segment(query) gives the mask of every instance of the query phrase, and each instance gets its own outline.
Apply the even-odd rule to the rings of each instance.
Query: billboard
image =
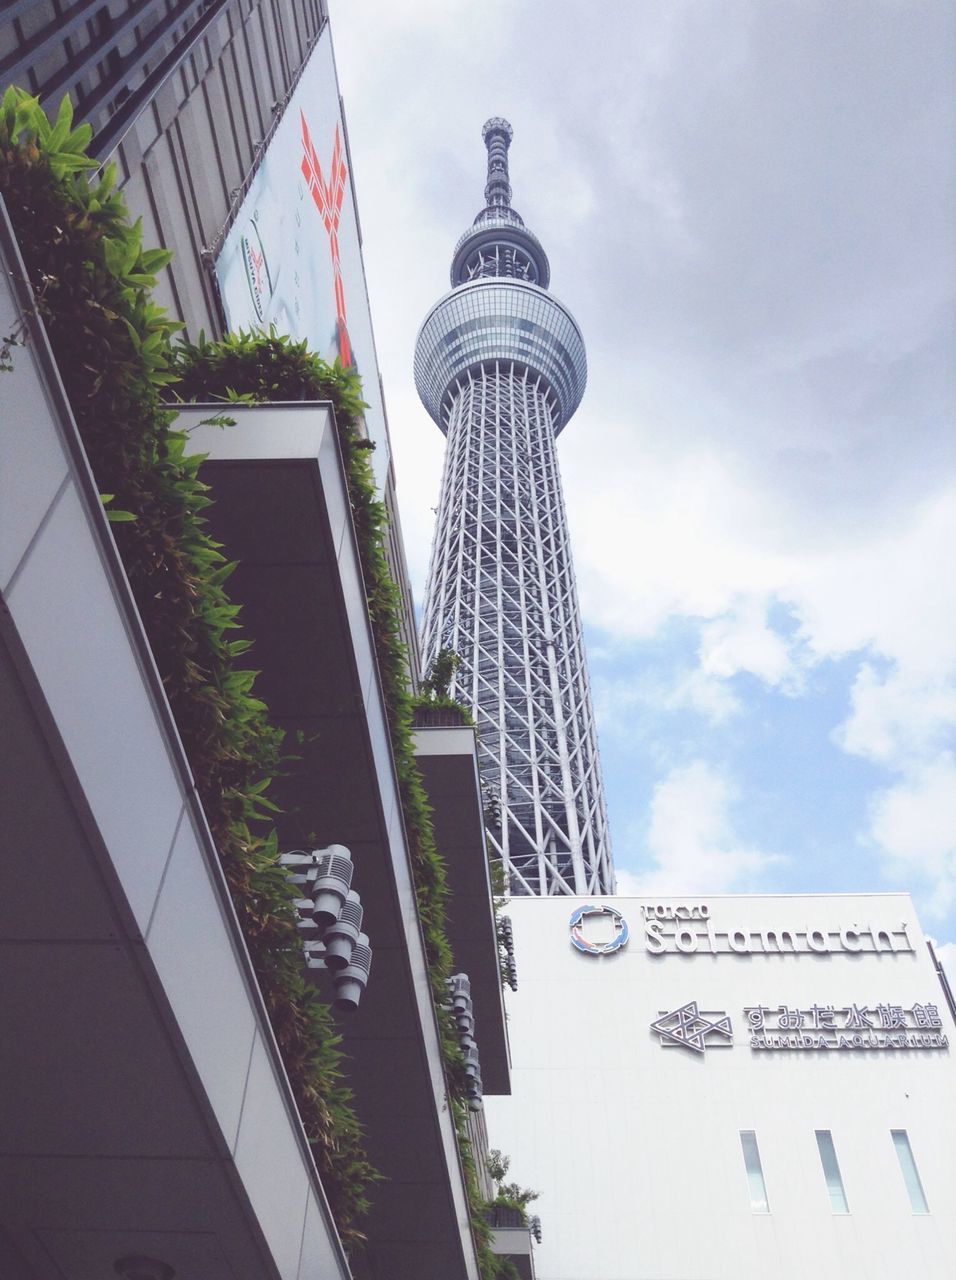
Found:
[[[363,382],[368,434],[377,446],[371,457],[378,486],[384,488],[389,459],[389,446],[368,303],[351,174],[329,30],[326,26],[290,99],[216,259],[215,271],[229,329],[274,329],[297,340],[305,339],[312,350],[330,362],[337,358],[355,366]]]

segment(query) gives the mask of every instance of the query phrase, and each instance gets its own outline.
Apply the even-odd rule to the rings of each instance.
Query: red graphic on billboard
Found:
[[[300,111],[304,153],[301,170],[329,237],[333,273],[337,326],[337,340],[339,356],[344,367],[352,364],[352,357],[346,322],[344,291],[341,272],[338,231],[348,172],[344,160],[339,124],[336,127],[328,183],[324,179],[316,151],[312,142],[304,114]]]

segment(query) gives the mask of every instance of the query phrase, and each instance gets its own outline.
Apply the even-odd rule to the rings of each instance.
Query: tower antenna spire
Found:
[[[484,124],[482,134],[488,153],[487,180],[484,193],[487,207],[492,208],[510,208],[512,192],[509,180],[508,150],[513,137],[513,131],[509,121],[499,117],[493,117]]]

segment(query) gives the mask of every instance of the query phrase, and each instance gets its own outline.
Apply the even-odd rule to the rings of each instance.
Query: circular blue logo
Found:
[[[575,909],[570,918],[570,933],[572,945],[584,955],[603,955],[612,953],[624,947],[629,940],[629,928],[621,913],[614,908],[606,905],[597,906],[588,904]],[[585,937],[583,929],[583,922],[590,917],[605,917],[613,920],[615,928],[614,937],[605,943],[594,942]]]

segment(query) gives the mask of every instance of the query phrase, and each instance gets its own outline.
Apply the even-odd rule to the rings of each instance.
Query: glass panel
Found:
[[[740,1136],[748,1182],[751,1208],[754,1213],[770,1213],[755,1131],[741,1131]]]
[[[834,1213],[843,1214],[849,1213],[848,1205],[832,1138],[831,1131],[816,1131],[816,1139],[823,1167],[831,1209]]]
[[[906,1131],[902,1130],[891,1130],[891,1134],[912,1208],[914,1213],[925,1214],[929,1212],[927,1203]]]

